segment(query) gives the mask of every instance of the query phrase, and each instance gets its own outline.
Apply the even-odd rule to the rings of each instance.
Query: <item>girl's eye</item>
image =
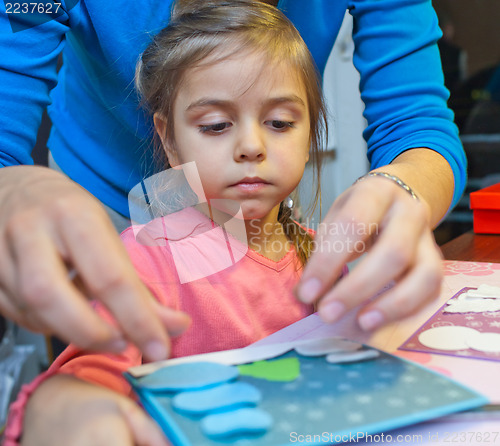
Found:
[[[232,125],[231,123],[227,122],[223,122],[214,124],[206,125],[200,125],[198,130],[202,133],[210,133],[217,134],[221,133]]]
[[[273,121],[268,121],[268,122],[272,128],[277,130],[284,131],[290,128],[294,128],[294,122],[277,120],[271,120]]]

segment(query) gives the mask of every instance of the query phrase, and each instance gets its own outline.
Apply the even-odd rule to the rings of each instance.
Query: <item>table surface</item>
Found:
[[[445,259],[452,260],[486,262],[500,263],[500,235],[489,235],[475,234],[472,232],[467,232],[441,246],[441,250]]]

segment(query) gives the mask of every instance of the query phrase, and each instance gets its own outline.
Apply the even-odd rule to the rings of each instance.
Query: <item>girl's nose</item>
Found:
[[[246,161],[261,161],[265,159],[266,153],[263,131],[259,124],[249,124],[247,125],[241,125],[239,129],[237,142],[234,153],[235,159],[237,162]]]

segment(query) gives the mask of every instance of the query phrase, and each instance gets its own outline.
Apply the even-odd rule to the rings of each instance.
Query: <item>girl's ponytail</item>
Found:
[[[284,232],[288,239],[292,242],[298,257],[302,266],[304,266],[311,254],[314,247],[314,241],[310,232],[292,219],[292,209],[285,204],[285,202],[281,202],[278,217],[278,222],[282,225]]]

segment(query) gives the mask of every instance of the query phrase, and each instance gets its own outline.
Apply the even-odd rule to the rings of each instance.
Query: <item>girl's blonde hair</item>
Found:
[[[136,85],[144,104],[151,114],[157,113],[166,120],[165,142],[175,148],[173,117],[174,103],[186,71],[195,67],[213,64],[239,53],[250,50],[262,53],[270,63],[285,63],[294,68],[305,87],[308,103],[310,123],[310,161],[315,167],[316,189],[312,209],[320,199],[320,147],[326,128],[326,111],[322,95],[320,81],[311,55],[300,35],[291,22],[276,8],[260,1],[250,0],[178,0],[174,6],[169,24],[157,34],[141,56],[136,69]],[[292,220],[290,208],[281,202],[278,218],[288,238],[294,245],[302,264],[306,262],[312,248],[312,239],[310,234]]]

